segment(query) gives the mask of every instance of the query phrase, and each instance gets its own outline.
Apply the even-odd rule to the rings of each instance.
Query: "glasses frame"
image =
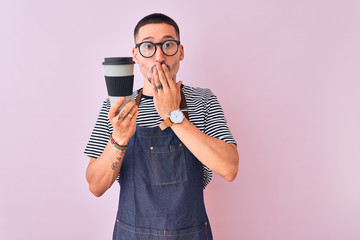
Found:
[[[161,50],[164,54],[164,55],[169,56],[175,56],[173,55],[177,54],[179,48],[180,42],[181,41],[175,40],[166,40],[166,41],[159,43],[154,43],[149,41],[145,41],[137,44],[135,45],[138,49],[140,54],[145,58],[150,58],[154,56],[157,50],[157,46],[160,46]],[[155,46],[155,50],[153,54],[151,56],[147,57],[142,54],[140,48],[141,45],[145,43],[149,43],[154,45]],[[166,54],[163,49],[163,45],[167,42],[170,42],[169,41],[175,42],[177,45],[177,49],[175,53],[170,55]]]

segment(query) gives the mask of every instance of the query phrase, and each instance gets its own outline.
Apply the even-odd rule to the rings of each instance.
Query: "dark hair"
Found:
[[[163,23],[173,26],[175,30],[175,31],[179,41],[180,39],[180,33],[179,28],[175,21],[171,18],[163,14],[159,13],[155,13],[148,15],[141,19],[137,24],[134,30],[134,39],[136,42],[136,37],[138,33],[140,28],[148,24],[152,24]]]

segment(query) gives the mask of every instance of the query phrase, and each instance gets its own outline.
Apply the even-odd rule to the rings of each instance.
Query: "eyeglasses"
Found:
[[[178,46],[180,45],[180,41],[174,40],[168,40],[161,43],[154,43],[146,41],[141,43],[136,44],[136,47],[138,47],[140,54],[145,58],[149,58],[153,56],[156,52],[157,48],[156,46],[160,46],[163,53],[167,56],[172,56],[176,54],[178,50]]]

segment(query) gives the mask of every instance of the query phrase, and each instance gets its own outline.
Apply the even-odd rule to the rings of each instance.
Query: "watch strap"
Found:
[[[171,120],[168,118],[167,118],[159,124],[159,126],[161,130],[165,130],[166,128],[171,126],[172,124]]]

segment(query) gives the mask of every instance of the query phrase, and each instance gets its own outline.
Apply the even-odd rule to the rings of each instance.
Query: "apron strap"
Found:
[[[188,108],[186,102],[185,96],[182,89],[181,90],[181,95],[180,110],[182,110],[184,115],[185,115],[185,116],[189,121],[188,112]],[[143,88],[142,87],[139,91],[138,89],[138,94],[135,100],[136,105],[139,106],[141,98],[143,92]]]

